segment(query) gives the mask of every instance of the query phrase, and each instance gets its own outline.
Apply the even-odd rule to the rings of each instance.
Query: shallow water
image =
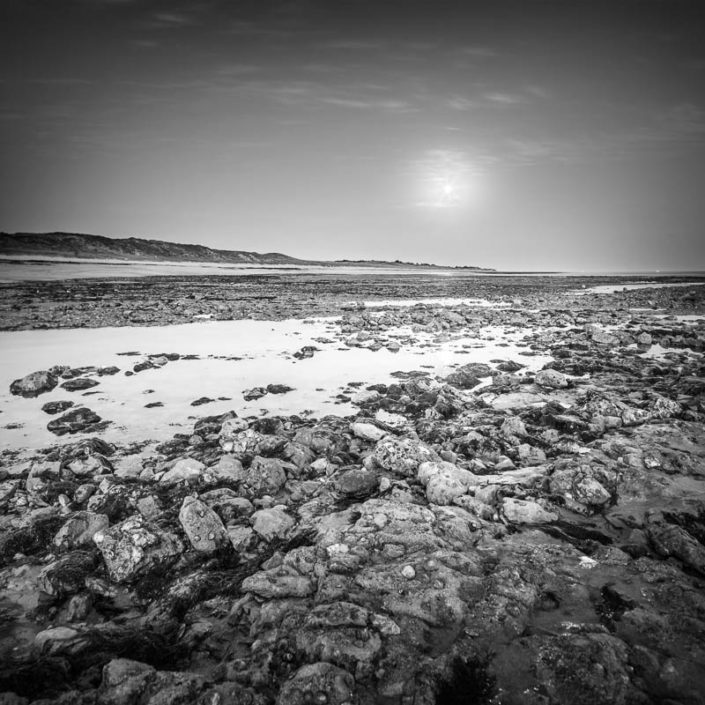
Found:
[[[696,286],[705,284],[705,280],[678,283],[666,282],[650,282],[627,284],[619,284],[599,285],[576,291],[571,291],[572,294],[586,294],[590,293],[605,294],[615,293],[627,290],[634,290],[654,288],[662,288],[685,287]]]
[[[442,306],[450,306],[463,305],[477,307],[507,307],[511,304],[503,302],[490,301],[486,299],[476,298],[457,298],[448,297],[444,298],[395,299],[371,300],[362,302],[367,308],[386,307],[411,307],[420,304]]]
[[[248,265],[188,262],[127,262],[116,260],[59,261],[48,258],[34,258],[30,261],[14,261],[0,258],[0,284],[25,281],[54,281],[67,279],[148,277],[155,276],[231,276],[299,274],[350,275],[389,275],[416,274],[445,276],[452,275],[452,270],[423,268],[339,266],[295,265]]]
[[[152,439],[165,440],[177,432],[190,432],[195,417],[222,413],[231,409],[244,416],[263,413],[275,414],[348,415],[358,411],[352,403],[341,403],[335,398],[349,382],[388,383],[394,380],[392,372],[422,369],[432,375],[445,375],[456,365],[500,359],[516,359],[532,370],[540,369],[550,358],[546,356],[517,356],[524,349],[516,344],[524,332],[487,328],[479,338],[445,336],[440,343],[433,334],[414,333],[408,328],[391,329],[384,334],[388,340],[399,340],[403,348],[397,353],[384,349],[349,348],[336,339],[338,329],[333,319],[291,320],[272,322],[247,320],[208,322],[158,327],[136,327],[0,332],[0,422],[2,429],[0,448],[40,448],[57,442],[58,438],[45,428],[52,417],[40,410],[47,401],[66,400],[85,405],[112,423],[101,436],[107,440],[122,443]],[[57,389],[30,400],[9,394],[10,382],[34,371],[56,366],[118,366],[122,370],[114,376],[94,377],[101,383],[86,393]],[[149,369],[126,377],[124,373],[149,354],[174,353],[199,356],[199,360],[177,360],[157,369]],[[245,403],[243,390],[272,383],[286,384],[296,390],[282,395],[270,395]],[[313,358],[298,360],[292,355],[306,345],[319,347]],[[192,408],[191,402],[205,395],[217,401]],[[149,402],[162,402],[164,407],[144,408]],[[72,441],[79,436],[62,436],[58,442]],[[137,356],[123,356],[120,352],[139,352]],[[316,342],[321,336],[331,342]]]

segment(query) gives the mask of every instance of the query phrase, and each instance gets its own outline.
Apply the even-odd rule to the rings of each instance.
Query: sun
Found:
[[[419,159],[415,166],[415,205],[435,210],[461,213],[478,205],[480,194],[483,189],[483,170],[462,151],[446,150],[428,150],[423,158]]]

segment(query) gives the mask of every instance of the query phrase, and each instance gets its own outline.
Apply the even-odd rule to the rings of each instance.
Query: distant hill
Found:
[[[285,265],[299,266],[308,265],[335,266],[399,267],[448,268],[433,264],[404,262],[400,261],[360,260],[317,261],[299,259],[280,253],[259,253],[246,251],[213,249],[202,245],[186,244],[139,238],[113,238],[96,235],[59,232],[43,233],[8,233],[0,232],[0,257],[53,257],[65,259],[116,260],[135,261],[220,263],[224,264]],[[494,270],[470,266],[456,266],[455,269],[486,271]]]
[[[0,255],[47,256],[87,259],[111,259],[145,261],[205,262],[209,263],[244,264],[304,264],[307,262],[279,253],[262,253],[213,249],[201,245],[176,243],[132,237],[119,239],[96,235],[58,232],[50,233],[0,233]]]

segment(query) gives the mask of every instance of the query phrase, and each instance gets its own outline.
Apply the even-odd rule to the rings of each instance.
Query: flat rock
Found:
[[[74,405],[74,401],[62,400],[60,401],[53,401],[45,403],[42,407],[42,411],[48,414],[53,415],[60,413],[70,408]]]
[[[545,510],[542,506],[535,502],[530,500],[522,500],[511,498],[505,498],[502,503],[502,508],[504,515],[509,522],[520,524],[542,524],[558,520],[558,515],[552,512]]]
[[[275,538],[284,538],[289,530],[294,526],[295,522],[293,518],[285,511],[284,507],[279,505],[274,507],[257,511],[251,516],[252,527],[255,532],[266,540],[269,541]]]
[[[80,391],[92,388],[100,384],[99,382],[93,379],[85,377],[76,378],[70,379],[61,384],[60,386],[67,391]]]
[[[160,478],[160,483],[168,485],[184,481],[188,482],[197,480],[202,476],[206,468],[204,464],[197,460],[192,458],[185,458],[176,462],[173,467],[169,470]]]
[[[97,424],[101,422],[101,417],[90,409],[85,407],[81,407],[71,410],[59,417],[50,421],[47,425],[47,429],[56,435],[61,436],[67,434],[89,431]]]

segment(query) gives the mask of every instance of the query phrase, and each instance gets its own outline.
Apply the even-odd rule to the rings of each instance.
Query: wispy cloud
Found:
[[[387,46],[389,44],[380,40],[354,39],[340,39],[338,40],[332,40],[321,42],[319,46],[326,49],[330,49],[350,51],[368,51],[377,50]]]

